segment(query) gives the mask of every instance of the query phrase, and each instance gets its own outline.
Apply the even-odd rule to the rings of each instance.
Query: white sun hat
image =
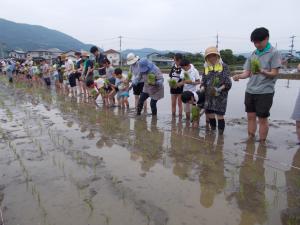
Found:
[[[135,56],[135,54],[133,53],[129,53],[127,56],[127,64],[130,65],[131,65],[135,63],[139,60],[139,56]]]

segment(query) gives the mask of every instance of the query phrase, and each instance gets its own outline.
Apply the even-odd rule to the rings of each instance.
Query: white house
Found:
[[[38,49],[36,50],[31,50],[26,53],[26,57],[29,58],[35,59],[39,59],[43,58],[48,60],[52,59],[51,51],[50,53],[48,50],[44,49]]]
[[[81,51],[69,50],[69,51],[62,53],[67,56],[67,58],[71,59],[72,61],[76,61],[76,57],[75,54],[76,52],[80,52]]]
[[[50,52],[52,59],[55,59],[63,53],[63,51],[57,48],[52,48],[47,50],[49,51],[47,52]]]
[[[56,58],[64,52],[59,49],[55,48],[50,48],[52,49],[43,49],[31,50],[26,53],[26,58],[39,59],[43,58],[49,60],[55,59]]]
[[[10,52],[9,51],[9,56],[10,58],[21,59],[26,59],[26,53],[22,51],[14,50]]]
[[[104,52],[104,53],[106,56],[110,61],[113,66],[119,66],[120,64],[120,54],[119,52],[112,49],[109,50]]]

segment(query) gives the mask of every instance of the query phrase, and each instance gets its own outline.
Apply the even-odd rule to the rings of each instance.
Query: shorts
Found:
[[[29,80],[33,79],[32,78],[32,76],[28,74],[27,73],[26,78]]]
[[[220,116],[224,116],[225,114],[225,112],[218,111],[212,110],[205,110],[205,113],[208,114],[215,114]]]
[[[256,116],[262,118],[266,118],[270,116],[270,110],[273,103],[273,101],[274,93],[262,94],[251,94],[246,92],[245,95],[245,103],[244,101],[245,107],[245,111],[248,113],[256,113]]]
[[[170,88],[170,94],[178,95],[176,94],[182,94],[183,90],[183,85],[182,87],[172,88]]]
[[[77,72],[75,72],[74,75],[77,80],[80,81],[81,75],[81,73]]]
[[[71,87],[76,87],[76,75],[77,74],[73,73],[71,74],[70,74],[68,79]]]
[[[123,92],[119,92],[117,96],[118,100],[119,99],[123,97],[129,97],[129,92],[127,91],[121,91]]]
[[[44,80],[47,86],[50,86],[51,85],[51,81],[49,77],[45,77],[47,78],[44,78]]]
[[[64,74],[60,73],[58,75],[59,84],[60,82],[62,84],[64,80],[63,79],[63,75]]]
[[[134,95],[135,95],[139,96],[142,92],[143,91],[144,83],[138,83],[137,85],[133,85],[133,91]]]

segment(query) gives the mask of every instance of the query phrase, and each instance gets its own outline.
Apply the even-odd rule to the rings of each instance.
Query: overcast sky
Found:
[[[219,49],[230,48],[237,52],[249,52],[253,47],[249,39],[249,35],[254,28],[264,26],[270,30],[272,45],[277,43],[278,49],[288,49],[290,44],[290,36],[297,35],[295,42],[296,49],[300,49],[300,0],[169,0],[86,0],[82,1],[68,0],[0,0],[0,17],[17,22],[40,25],[66,33],[86,43],[94,43],[106,50],[110,48],[119,49],[119,43],[118,36],[123,35],[123,48],[137,48],[150,47],[162,50],[185,50],[195,52],[202,52],[207,47],[216,44],[216,35],[219,34]]]

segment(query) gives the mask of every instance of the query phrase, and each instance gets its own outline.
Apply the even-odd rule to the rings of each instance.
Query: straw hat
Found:
[[[61,60],[66,60],[67,59],[67,55],[63,54],[59,57],[61,57]]]
[[[133,53],[129,53],[127,56],[127,63],[128,65],[132,65],[138,61],[139,60],[139,56],[135,56]]]
[[[85,51],[82,51],[81,54],[82,57],[89,57],[89,53]]]
[[[206,49],[205,52],[205,57],[206,59],[208,55],[215,54],[219,56],[220,58],[220,54],[217,48],[215,47],[210,47]]]

